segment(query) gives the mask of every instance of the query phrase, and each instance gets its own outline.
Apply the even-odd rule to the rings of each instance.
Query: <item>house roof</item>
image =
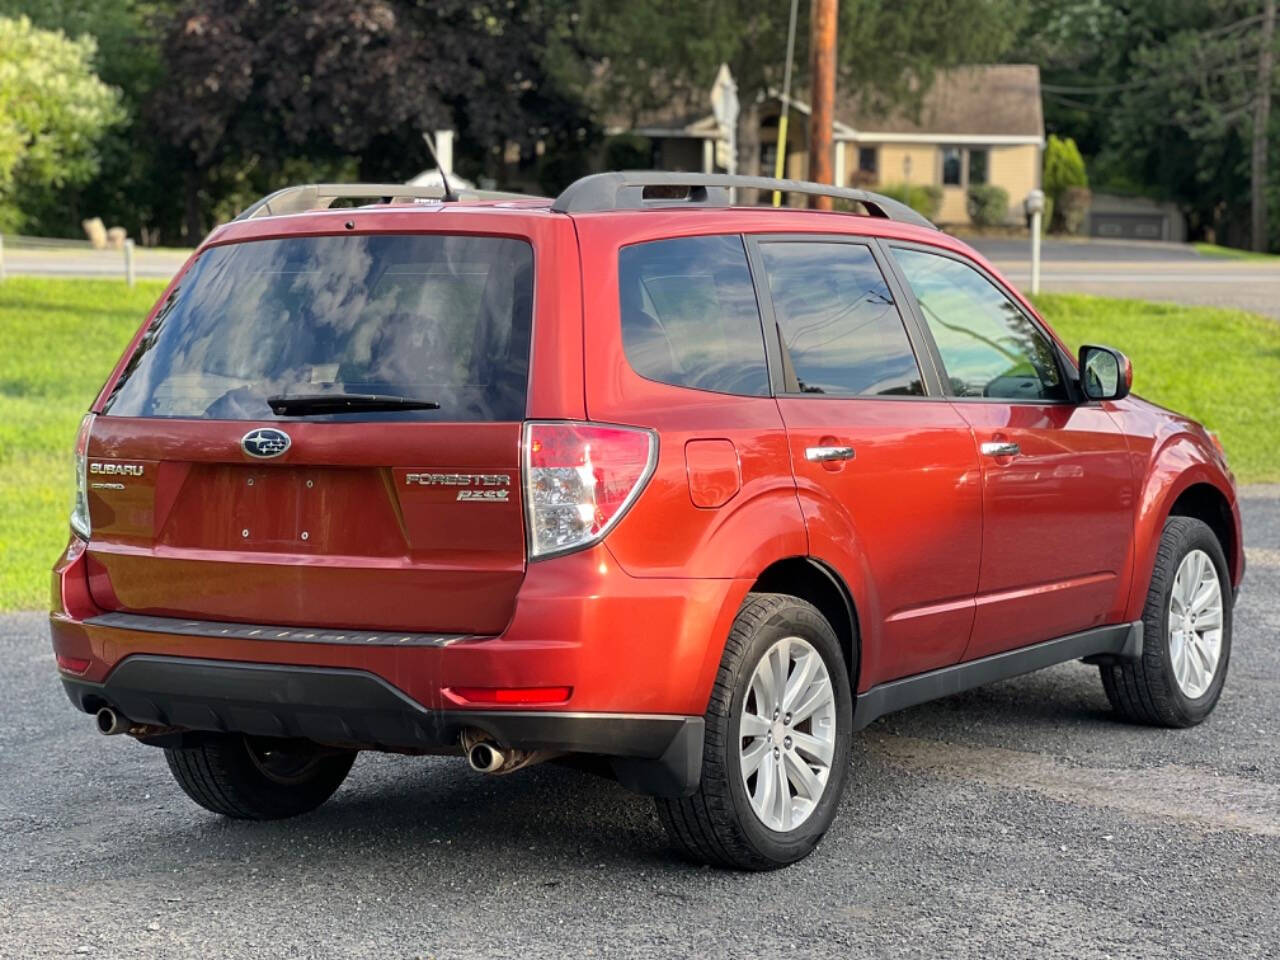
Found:
[[[859,132],[874,133],[986,136],[1026,136],[1043,137],[1043,118],[1039,67],[1031,64],[1002,64],[957,67],[937,72],[933,83],[923,96],[918,112],[903,108],[879,114],[862,109],[855,96],[837,97],[836,119]]]
[[[1039,142],[1044,136],[1039,67],[1031,64],[968,65],[935,71],[933,82],[915,109],[902,106],[882,113],[864,106],[857,95],[838,91],[834,119],[837,138],[888,141],[897,138],[915,140],[974,140],[989,139]],[[676,96],[660,109],[644,111],[633,117],[617,113],[608,117],[605,125],[612,132],[633,131],[651,136],[719,137],[720,133],[705,94],[691,95]],[[810,108],[802,91],[791,98],[794,109],[807,114]]]

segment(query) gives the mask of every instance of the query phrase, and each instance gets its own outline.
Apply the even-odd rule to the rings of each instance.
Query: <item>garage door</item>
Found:
[[[1155,240],[1164,240],[1167,236],[1167,214],[1144,214],[1096,213],[1091,216],[1091,231],[1092,236],[1120,239]]]

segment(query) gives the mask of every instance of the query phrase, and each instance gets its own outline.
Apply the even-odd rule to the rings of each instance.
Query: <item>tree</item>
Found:
[[[177,155],[142,115],[141,106],[164,80],[159,54],[160,23],[171,13],[175,0],[0,0],[0,15],[28,16],[35,26],[74,37],[91,36],[97,47],[92,66],[102,81],[119,90],[125,120],[112,126],[98,141],[99,169],[89,181],[55,188],[26,188],[21,205],[29,229],[42,235],[79,235],[82,216],[100,216],[109,223],[124,225],[133,236],[149,239],[164,231],[172,235],[177,224],[169,204],[181,179]]]
[[[737,138],[740,173],[759,174],[759,104],[771,89],[781,88],[789,4],[742,0],[588,0],[572,23],[572,32],[587,60],[598,67],[579,78],[598,110],[621,105],[635,113],[664,105],[676,96],[703,105],[719,63],[728,63],[737,84],[741,108]],[[855,90],[867,107],[883,109],[920,100],[936,67],[997,58],[1015,38],[1023,20],[1025,0],[841,0],[838,30],[838,87],[843,95]],[[808,3],[802,3],[795,64],[807,64]]]
[[[1278,141],[1272,130],[1270,94],[1274,79],[1274,36],[1267,12],[1274,0],[1032,0],[1033,12],[1015,48],[1041,63],[1047,130],[1072,134],[1089,162],[1093,181],[1100,188],[1176,201],[1189,218],[1192,234],[1235,243],[1256,243],[1268,233],[1266,197],[1280,198],[1270,184],[1269,152]]]
[[[488,4],[458,0],[417,3],[410,0],[187,0],[165,32],[163,50],[169,79],[151,103],[151,117],[186,160],[185,216],[188,241],[199,239],[211,207],[209,192],[228,194],[247,182],[279,186],[284,161],[305,156],[312,164],[337,165],[355,157],[362,178],[404,180],[429,162],[421,134],[440,127],[456,127],[468,153],[458,162],[491,171],[500,161],[502,147],[510,141],[530,148],[536,140],[572,139],[584,133],[579,111],[547,78],[539,55],[560,10],[532,0]]]
[[[0,226],[16,230],[24,221],[19,198],[24,189],[82,183],[91,178],[99,166],[95,145],[105,130],[122,119],[118,92],[104,84],[91,70],[95,44],[90,38],[69,39],[62,33],[37,29],[28,18],[0,18]]]
[[[1266,250],[1267,139],[1269,131],[1271,89],[1274,83],[1275,0],[1209,0],[1202,5],[1200,20],[1172,34],[1163,44],[1140,49],[1135,55],[1136,77],[1142,92],[1131,98],[1139,108],[1160,109],[1193,141],[1220,140],[1232,133],[1251,139],[1251,184],[1252,244],[1256,250]]]

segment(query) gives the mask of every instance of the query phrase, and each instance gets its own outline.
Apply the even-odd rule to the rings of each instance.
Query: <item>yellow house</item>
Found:
[[[941,225],[967,224],[966,191],[971,184],[985,183],[1000,186],[1009,194],[1009,222],[1022,220],[1022,203],[1031,190],[1040,187],[1044,138],[1039,68],[1030,64],[964,66],[936,72],[932,85],[916,105],[882,112],[866,109],[853,94],[838,95],[833,126],[835,183],[869,188],[907,183],[940,186],[943,200],[935,218]],[[725,168],[724,134],[707,108],[691,110],[685,106],[649,114],[630,127],[612,126],[609,133],[628,132],[648,137],[653,145],[655,166],[673,170],[721,171]],[[760,123],[758,149],[740,144],[738,172],[772,176],[775,169],[780,101],[776,97],[759,104]],[[792,97],[785,167],[787,177],[805,179],[808,169],[808,105],[803,98]]]

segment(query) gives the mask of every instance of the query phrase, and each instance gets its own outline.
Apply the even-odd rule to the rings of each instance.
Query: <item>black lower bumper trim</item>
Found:
[[[622,784],[640,792],[683,796],[696,789],[701,763],[704,723],[702,717],[529,711],[431,711],[376,675],[360,670],[259,664],[138,654],[122,661],[101,685],[64,677],[63,684],[74,705],[89,713],[108,705],[134,722],[186,730],[297,738],[377,749],[428,749],[457,746],[463,728],[479,728],[505,746],[608,756]]]

